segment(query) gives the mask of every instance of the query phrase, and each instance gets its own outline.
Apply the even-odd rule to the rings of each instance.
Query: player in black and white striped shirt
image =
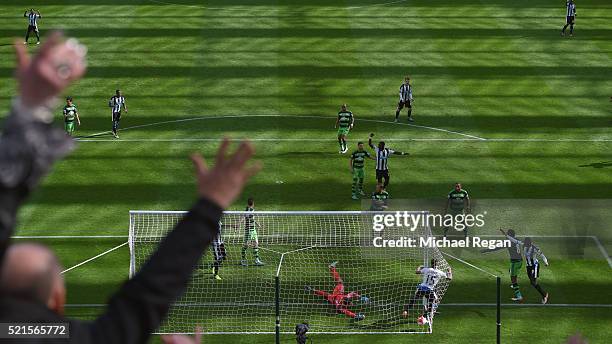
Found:
[[[27,44],[31,32],[34,32],[37,38],[37,43],[35,44],[40,44],[40,37],[37,22],[38,19],[42,18],[39,11],[37,10],[31,9],[28,11],[27,9],[24,13],[24,17],[28,18],[28,27],[27,32],[25,38],[24,44]]]
[[[539,292],[542,297],[541,304],[546,304],[549,298],[549,294],[542,289],[537,280],[539,277],[539,262],[538,258],[539,256],[547,267],[549,265],[547,259],[539,248],[533,244],[530,237],[526,237],[523,242],[523,248],[524,256],[526,263],[526,268],[528,277],[532,286]]]
[[[399,100],[396,111],[395,118],[395,123],[399,122],[399,116],[402,109],[406,106],[408,113],[408,121],[413,121],[412,114],[412,107],[413,99],[412,90],[412,86],[410,83],[410,78],[406,75],[404,83],[400,86],[399,93]]]
[[[111,108],[112,120],[112,133],[115,138],[119,138],[117,131],[119,127],[119,121],[120,123],[122,108],[127,114],[127,108],[125,100],[120,90],[116,90],[116,94],[109,100],[109,107]]]
[[[392,155],[408,155],[409,153],[397,151],[385,147],[385,141],[379,141],[378,146],[374,146],[372,142],[372,138],[374,137],[374,133],[371,133],[369,137],[368,142],[369,147],[375,151],[376,167],[376,177],[378,184],[382,183],[385,190],[389,183],[390,177],[388,169],[388,158]]]
[[[566,3],[566,23],[561,32],[561,36],[565,36],[565,31],[569,25],[570,28],[570,37],[574,36],[573,35],[574,26],[576,13],[576,6],[573,0],[568,0]]]

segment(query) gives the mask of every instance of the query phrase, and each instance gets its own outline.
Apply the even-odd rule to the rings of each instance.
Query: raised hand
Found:
[[[53,32],[42,46],[37,55],[32,58],[28,54],[25,46],[17,40],[14,45],[17,59],[17,70],[16,74],[19,84],[22,104],[29,107],[34,107],[47,104],[71,84],[83,76],[86,69],[86,47],[78,43],[76,39],[64,40],[62,34],[58,32]]]
[[[233,201],[238,197],[249,178],[258,173],[262,166],[259,162],[247,167],[247,163],[253,155],[255,151],[253,146],[248,142],[242,142],[236,151],[233,155],[227,156],[227,153],[230,142],[227,138],[223,140],[217,153],[215,165],[213,168],[208,168],[202,156],[194,153],[191,157],[195,167],[199,195],[212,201],[224,209],[230,206]]]

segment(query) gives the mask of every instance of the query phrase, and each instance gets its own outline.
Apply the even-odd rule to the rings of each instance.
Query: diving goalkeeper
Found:
[[[356,320],[363,320],[366,316],[360,313],[357,314],[351,311],[346,307],[351,304],[351,300],[359,298],[363,302],[367,302],[368,298],[359,294],[360,293],[354,291],[345,294],[343,281],[336,269],[337,261],[330,264],[329,267],[330,273],[336,282],[336,286],[331,294],[325,291],[315,289],[310,286],[306,286],[306,290],[323,297],[330,303],[335,306],[337,312],[345,314],[347,316]]]

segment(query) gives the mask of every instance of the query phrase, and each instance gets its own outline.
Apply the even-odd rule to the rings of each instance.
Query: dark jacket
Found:
[[[0,323],[13,322],[70,322],[70,339],[57,340],[41,339],[27,341],[20,339],[15,343],[145,343],[166,316],[170,306],[184,291],[192,273],[201,255],[218,232],[217,225],[222,214],[222,208],[207,200],[201,199],[175,228],[160,244],[158,249],[141,268],[133,278],[125,282],[118,292],[111,297],[104,313],[95,320],[90,322],[65,319],[47,309],[44,305],[0,295]],[[41,121],[31,120],[21,114],[10,116],[5,127],[4,135],[0,141],[0,264],[14,228],[16,214],[20,205],[40,179],[50,168],[53,162],[70,151],[73,141],[60,131]],[[0,343],[10,343],[8,339],[0,339]]]

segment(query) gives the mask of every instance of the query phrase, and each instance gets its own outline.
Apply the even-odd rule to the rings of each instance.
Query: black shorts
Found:
[[[226,251],[225,246],[222,242],[221,244],[214,244],[213,243],[212,248],[214,259],[215,261],[219,262],[225,259],[227,255]]]
[[[28,35],[31,32],[36,32],[36,33],[38,32],[38,28],[37,26],[29,25],[28,28]]]
[[[115,121],[120,121],[121,117],[121,112],[113,112],[112,117],[114,122]]]
[[[404,108],[404,107],[411,108],[412,108],[411,101],[409,100],[405,100],[407,101],[399,101],[398,103],[398,107],[400,110]]]
[[[387,170],[376,170],[376,178],[379,182],[380,181],[384,178],[387,179],[389,179],[389,171]]]
[[[532,266],[528,266],[526,267],[527,271],[527,274],[530,280],[539,278],[539,264],[535,264]]]
[[[566,23],[569,24],[574,24],[575,20],[575,16],[567,16],[566,19]]]

